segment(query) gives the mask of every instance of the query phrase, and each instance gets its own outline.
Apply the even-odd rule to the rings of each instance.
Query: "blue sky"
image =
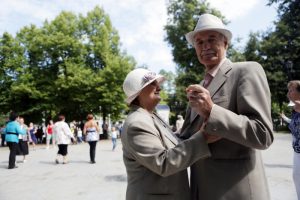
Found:
[[[122,44],[121,48],[136,59],[138,65],[145,65],[150,69],[158,73],[160,69],[175,72],[175,64],[172,60],[171,51],[164,39],[165,33],[162,28],[166,23],[167,18],[165,0],[1,0],[0,17],[0,34],[6,31],[14,35],[18,31],[23,27],[27,25],[34,24],[40,27],[46,19],[51,20],[55,18],[62,10],[71,11],[77,14],[81,13],[84,15],[91,10],[97,5],[103,8],[110,17],[114,27],[118,30]],[[276,19],[276,10],[274,6],[270,7],[266,6],[268,0],[249,0],[245,1],[237,0],[209,0],[211,6],[217,8],[230,22],[228,28],[233,32],[233,41],[238,37],[244,38],[238,46],[243,47],[250,31],[264,31],[268,28],[272,28],[273,23]]]

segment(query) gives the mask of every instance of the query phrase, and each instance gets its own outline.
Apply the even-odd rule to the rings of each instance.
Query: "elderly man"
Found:
[[[186,89],[190,105],[187,111],[185,121],[182,128],[181,135],[182,138],[188,138],[201,127],[206,137],[211,153],[211,157],[200,160],[191,166],[191,185],[193,200],[266,200],[270,199],[268,187],[260,152],[257,150],[262,150],[267,148],[273,143],[273,138],[270,107],[271,109],[270,93],[265,73],[261,65],[255,62],[246,62],[232,63],[226,56],[226,51],[232,37],[231,33],[224,25],[220,19],[210,14],[204,14],[200,16],[195,30],[186,34],[186,39],[195,49],[199,62],[204,65],[206,74],[204,80],[198,85],[191,85]]]

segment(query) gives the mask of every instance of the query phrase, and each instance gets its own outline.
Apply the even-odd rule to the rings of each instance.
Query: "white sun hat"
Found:
[[[186,34],[185,36],[189,44],[192,44],[190,45],[194,46],[194,40],[195,34],[200,32],[209,30],[218,32],[224,35],[227,39],[227,40],[229,44],[232,37],[232,34],[225,26],[221,20],[221,19],[213,15],[209,14],[202,14],[204,15],[200,15],[196,26],[194,30]]]
[[[123,89],[126,95],[126,103],[130,105],[133,100],[137,97],[142,90],[144,88],[151,83],[157,80],[159,84],[163,82],[165,79],[163,76],[155,73],[143,68],[137,68],[128,73],[123,83]]]

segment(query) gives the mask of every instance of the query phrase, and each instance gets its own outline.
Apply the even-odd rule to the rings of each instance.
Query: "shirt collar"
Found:
[[[218,65],[211,69],[205,72],[208,73],[213,77],[215,77],[220,67],[225,61],[225,60],[228,58],[224,57],[219,64],[220,65]]]

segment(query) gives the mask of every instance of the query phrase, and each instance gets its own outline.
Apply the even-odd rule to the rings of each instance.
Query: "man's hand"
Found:
[[[199,115],[205,119],[209,119],[208,118],[212,109],[213,103],[211,99],[209,91],[202,86],[200,85],[191,85],[186,88],[187,96],[189,100],[190,105]]]

